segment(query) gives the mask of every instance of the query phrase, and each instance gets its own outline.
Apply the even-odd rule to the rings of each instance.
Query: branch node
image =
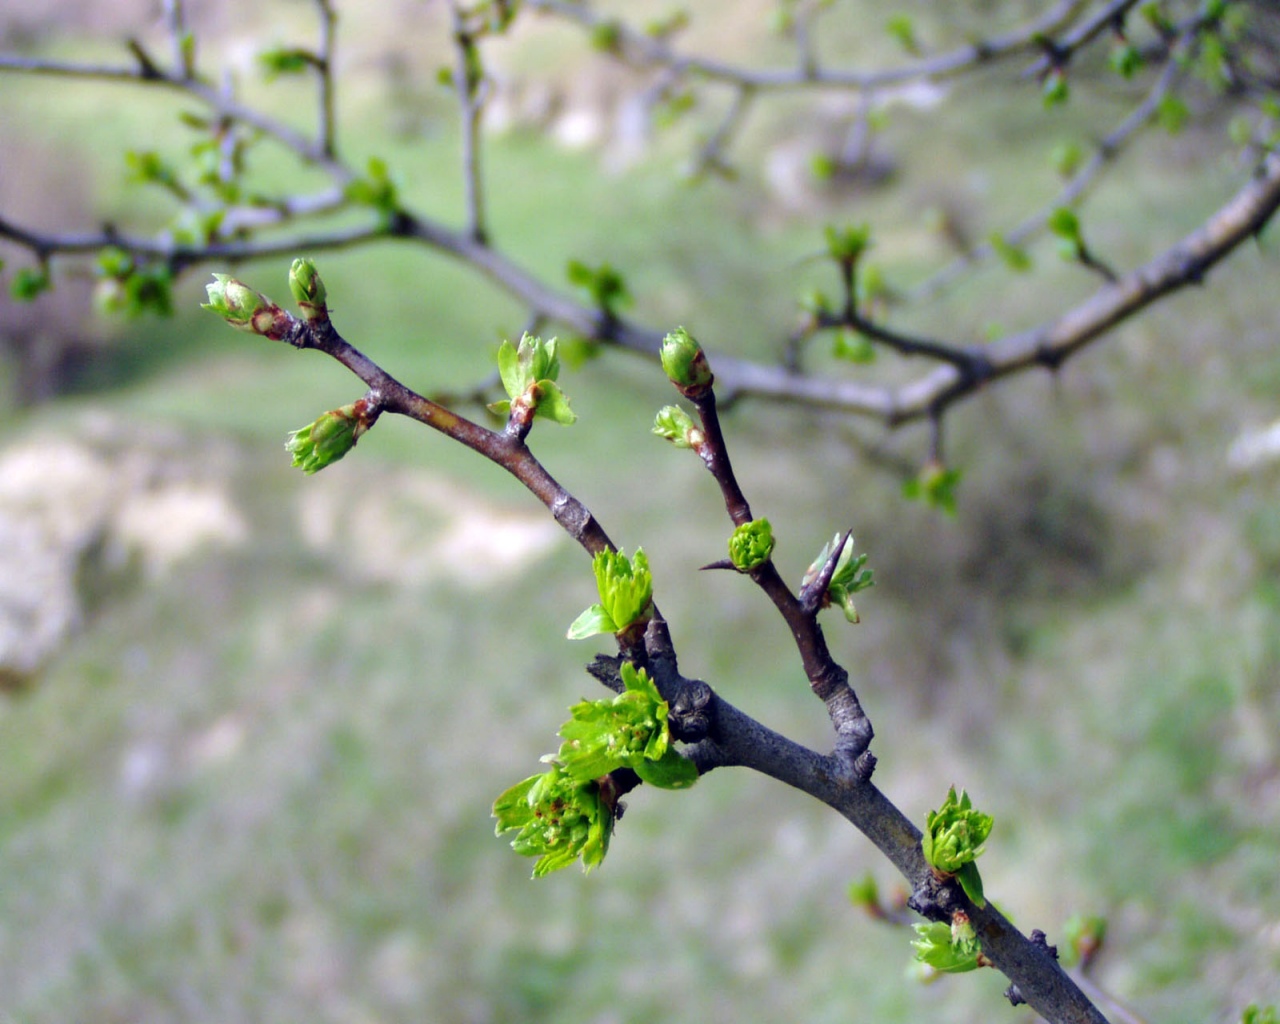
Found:
[[[714,714],[713,691],[705,681],[695,680],[682,680],[683,685],[669,706],[669,723],[672,736],[681,742],[692,743],[702,740],[710,733]]]

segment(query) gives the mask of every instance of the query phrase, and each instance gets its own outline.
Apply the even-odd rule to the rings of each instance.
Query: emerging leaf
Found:
[[[678,448],[692,448],[702,443],[704,439],[702,432],[695,426],[692,419],[683,409],[673,405],[669,405],[662,408],[657,414],[651,432],[670,441]]]
[[[839,556],[824,598],[824,606],[831,604],[840,605],[849,623],[856,623],[860,621],[853,599],[853,595],[874,585],[873,572],[865,567],[868,557],[865,553],[854,557],[854,541],[850,534],[840,548]],[[840,541],[840,535],[836,534],[832,541],[825,545],[804,575],[801,587],[802,591],[820,576]]]
[[[568,399],[555,383],[560,371],[556,338],[546,342],[525,332],[517,348],[508,340],[503,341],[498,350],[499,375],[510,400],[488,406],[494,412],[508,412],[514,408],[532,409],[535,416],[542,416],[564,425],[569,425],[576,421],[576,414],[572,412]]]
[[[915,959],[938,973],[963,973],[977,969],[980,965],[978,958],[981,951],[976,938],[955,938],[953,926],[945,922],[931,922],[912,925],[918,937],[911,944],[916,950]]]
[[[594,604],[579,615],[570,626],[567,632],[567,638],[573,640],[583,639],[602,633],[616,633],[620,630],[601,604]]]

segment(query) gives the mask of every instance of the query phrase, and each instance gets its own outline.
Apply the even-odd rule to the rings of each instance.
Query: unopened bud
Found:
[[[310,424],[292,433],[285,446],[292,456],[292,465],[302,469],[304,473],[313,474],[344,457],[376,420],[379,410],[366,399],[327,412]]]
[[[288,332],[289,316],[269,299],[249,287],[240,281],[223,274],[214,274],[215,282],[206,286],[209,302],[201,305],[220,316],[231,326],[277,340],[284,338]]]
[[[327,319],[328,315],[326,304],[327,294],[325,286],[313,261],[309,259],[300,258],[294,260],[290,270],[289,281],[292,293],[305,319],[312,322]]]
[[[663,369],[671,380],[687,397],[694,398],[706,391],[713,384],[714,377],[701,346],[684,328],[680,327],[666,335],[662,343],[660,353]]]

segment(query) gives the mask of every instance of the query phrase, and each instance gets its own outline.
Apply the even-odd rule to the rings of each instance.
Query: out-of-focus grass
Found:
[[[967,1019],[1002,1012],[1000,978],[968,975],[922,990],[902,980],[910,937],[863,921],[843,903],[846,882],[870,868],[888,883],[889,872],[846,824],[762,778],[716,772],[688,794],[635,793],[604,868],[586,880],[571,871],[534,884],[486,816],[494,794],[537,767],[569,702],[595,691],[579,667],[595,648],[557,639],[593,594],[583,558],[567,544],[514,578],[482,587],[374,582],[299,539],[299,501],[348,480],[353,504],[416,470],[482,490],[515,512],[534,509],[519,487],[411,424],[384,422],[321,481],[292,475],[279,448],[286,432],[360,392],[340,367],[233,333],[195,308],[203,289],[184,281],[175,321],[131,328],[93,390],[34,413],[23,431],[72,431],[84,407],[234,441],[244,452],[234,491],[255,528],[248,550],[189,563],[155,586],[120,586],[33,690],[0,710],[0,1012],[16,1020],[621,1021]],[[1104,912],[1114,922],[1101,980],[1157,1020],[1226,1019],[1240,1002],[1277,1000],[1276,785],[1280,712],[1274,473],[1234,480],[1221,459],[1234,431],[1274,410],[1273,259],[1244,252],[1200,294],[1179,298],[1050,381],[1028,377],[957,412],[950,444],[969,473],[955,522],[912,508],[820,418],[747,405],[727,418],[737,466],[758,511],[774,520],[782,567],[795,578],[834,529],[852,524],[878,573],[859,628],[829,627],[878,729],[879,783],[918,820],[955,781],[998,817],[983,876],[1018,923],[1055,933],[1070,912]],[[786,297],[827,274],[801,259],[819,248],[818,225],[776,215],[759,180],[691,189],[671,180],[669,152],[621,176],[601,175],[595,158],[517,137],[495,141],[488,157],[495,239],[553,281],[570,257],[611,261],[626,273],[646,320],[685,323],[712,346],[763,356],[788,327]],[[699,462],[647,436],[652,411],[672,397],[656,367],[619,357],[565,373],[581,421],[572,431],[538,427],[533,445],[623,545],[648,549],[686,668],[778,729],[823,747],[828,731],[789,651],[785,628],[740,578],[694,571],[722,554],[727,527]],[[419,390],[467,385],[485,375],[499,333],[517,333],[520,313],[488,286],[429,254],[387,246],[320,259],[340,325],[354,341]],[[1000,152],[960,193],[998,221],[1038,176],[1053,137],[1080,124],[1011,93],[955,108],[922,138],[908,114],[893,129],[903,188],[830,203],[834,220],[872,220],[890,273],[915,274],[938,252],[919,211],[945,197],[937,168]],[[1125,263],[1179,234],[1229,186],[1199,164],[1170,161],[1178,141],[1156,147],[1140,197],[1118,180],[1095,199],[1105,253]],[[919,329],[972,332],[1032,322],[1092,281],[1039,250],[1040,277],[981,275],[963,294],[913,318]],[[447,216],[456,211],[455,137],[443,122],[424,138],[386,141],[376,74],[358,87],[346,144],[387,157],[416,203]],[[54,96],[6,107],[102,153],[147,137],[157,108]],[[268,293],[285,296],[283,259],[236,271]],[[1105,232],[1140,203],[1148,242]]]

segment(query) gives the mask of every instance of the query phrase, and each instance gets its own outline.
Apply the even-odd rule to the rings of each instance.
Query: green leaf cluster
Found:
[[[280,76],[301,74],[313,66],[318,67],[320,62],[317,56],[306,49],[277,45],[260,52],[257,57],[261,69],[266,80],[271,81]]]
[[[847,327],[835,331],[832,352],[836,358],[858,364],[868,364],[875,361],[877,354],[874,344],[865,336]]]
[[[292,432],[285,447],[292,457],[292,466],[300,468],[308,475],[313,474],[344,457],[355,445],[360,437],[371,427],[377,416],[370,410],[368,402],[362,399],[356,402],[325,413],[321,417],[304,427]]]
[[[16,302],[32,302],[42,293],[52,288],[52,282],[47,269],[44,265],[37,267],[24,267],[16,271],[10,284],[10,295]]]
[[[614,820],[614,808],[604,800],[600,785],[595,781],[577,781],[561,767],[553,766],[549,771],[529,777],[502,793],[493,804],[493,815],[497,820],[495,834],[519,830],[511,845],[519,855],[539,858],[532,871],[535,878],[569,866],[581,857],[585,872],[601,863],[607,851]]]
[[[1262,1007],[1256,1004],[1250,1004],[1243,1012],[1241,1018],[1241,1024],[1280,1024],[1280,1013],[1274,1005]]]
[[[980,944],[971,926],[963,915],[957,913],[956,918],[962,918],[959,924],[942,922],[919,923],[912,925],[918,937],[911,944],[916,950],[915,959],[936,973],[964,973],[977,969],[981,964],[979,960],[981,949]]]
[[[737,570],[745,572],[750,571],[764,564],[771,556],[775,543],[770,522],[764,518],[738,525],[728,541],[730,559]]]
[[[930,461],[921,470],[917,476],[904,481],[902,489],[903,496],[908,500],[919,501],[929,507],[937,509],[949,515],[954,515],[957,507],[956,490],[964,474],[961,469],[947,467],[936,461]]]
[[[1078,216],[1070,207],[1062,206],[1054,209],[1047,219],[1046,224],[1050,232],[1058,238],[1059,252],[1063,259],[1073,261],[1082,258],[1085,251],[1084,243]]]
[[[1065,71],[1060,68],[1056,68],[1044,78],[1041,89],[1042,102],[1046,109],[1066,103],[1069,97],[1069,85]]]
[[[389,217],[396,212],[399,204],[398,188],[391,177],[386,162],[379,157],[372,157],[368,160],[365,177],[351,180],[345,187],[345,196],[354,203],[372,207],[385,217]]]
[[[669,708],[645,670],[624,662],[620,668],[625,690],[614,698],[580,702],[571,708],[571,719],[561,727],[560,734],[564,741],[555,759],[573,778],[580,780],[596,779],[620,768],[630,768],[646,782],[661,788],[676,789],[689,788],[697,779],[696,766],[672,748],[668,718]]]
[[[1116,43],[1111,50],[1108,57],[1108,64],[1112,70],[1126,80],[1133,78],[1142,67],[1143,59],[1140,50],[1127,40],[1121,40]]]
[[[605,776],[624,767],[633,770],[645,782],[666,789],[681,789],[691,787],[698,779],[696,766],[672,747],[668,719],[669,707],[646,672],[625,661],[619,669],[625,690],[612,698],[580,702],[571,708],[571,718],[559,730],[563,741],[558,753],[543,759],[551,764],[546,772],[526,779],[501,794],[493,805],[497,834],[519,830],[511,845],[518,854],[539,857],[533,873],[536,878],[568,866],[581,857],[585,872],[602,862],[608,848],[617,806]]]
[[[209,301],[201,306],[220,316],[231,326],[275,339],[283,338],[288,328],[288,315],[268,298],[242,282],[227,275],[214,273],[214,282],[206,286]]]
[[[895,13],[888,18],[885,25],[885,30],[908,55],[919,56],[922,50],[912,18],[908,15],[901,13]]]
[[[569,401],[555,382],[560,372],[556,338],[546,341],[524,333],[517,348],[505,339],[497,352],[500,378],[510,399],[491,404],[489,408],[496,413],[505,414],[517,407],[532,411],[534,416],[546,418],[563,425],[570,425],[576,421],[576,414],[571,410]]]
[[[111,246],[100,251],[97,258],[99,279],[95,292],[95,303],[102,312],[110,314],[123,313],[131,318],[150,313],[160,316],[172,315],[172,292],[173,274],[166,264],[142,262],[121,248]]]
[[[973,903],[980,907],[985,905],[981,879],[974,861],[984,850],[984,844],[993,826],[993,817],[974,809],[967,793],[962,789],[958,796],[953,785],[939,810],[929,812],[922,840],[922,852],[927,862],[942,875],[955,876]]]
[[[637,549],[633,557],[628,559],[624,551],[603,550],[592,560],[600,601],[584,611],[569,628],[567,635],[569,639],[581,639],[601,633],[619,633],[641,620],[649,617],[652,600],[653,582],[647,559],[642,549]]]
[[[866,553],[854,556],[854,541],[850,534],[841,547],[836,566],[826,593],[828,602],[841,607],[847,620],[851,623],[859,622],[860,618],[852,599],[853,595],[874,585],[872,570],[865,568],[868,557]],[[840,535],[836,534],[822,549],[806,571],[802,581],[802,588],[818,577],[840,543]]]
[[[622,275],[607,262],[594,267],[576,259],[568,261],[567,270],[568,279],[571,284],[587,292],[595,306],[611,317],[616,317],[620,309],[630,305],[633,300]]]

